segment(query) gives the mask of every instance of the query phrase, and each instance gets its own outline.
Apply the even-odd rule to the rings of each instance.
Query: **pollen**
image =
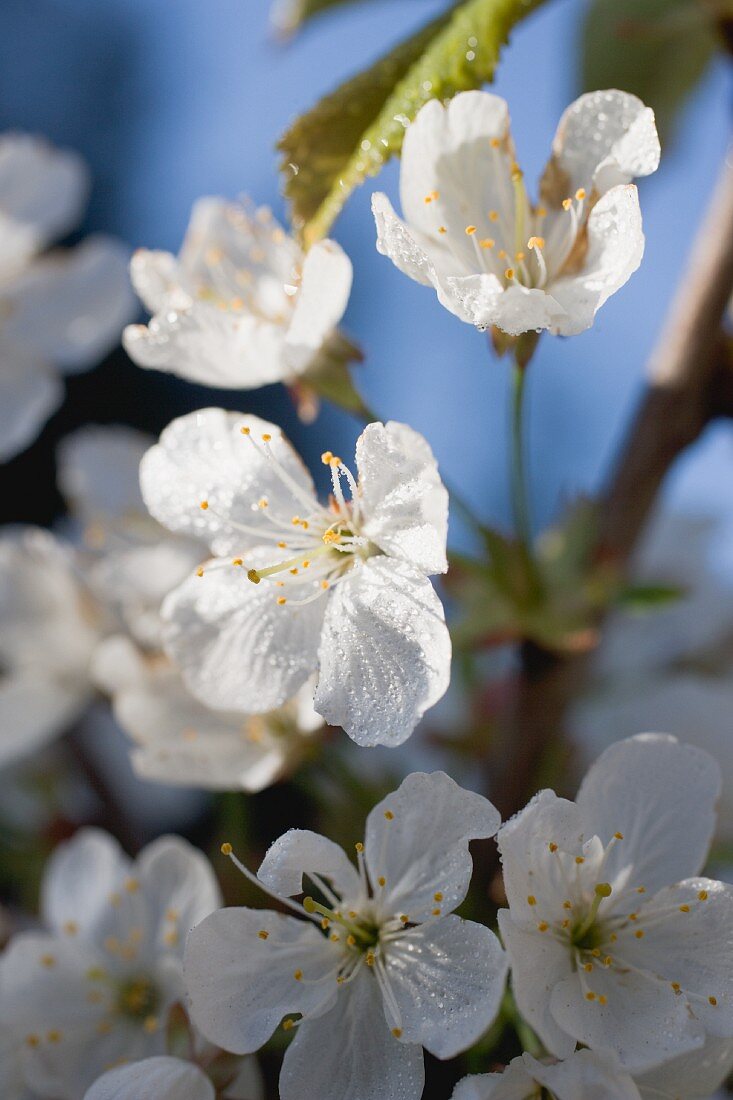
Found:
[[[68,935],[72,936],[77,934],[78,930],[78,926],[76,922],[71,920],[64,923],[63,927],[63,931]]]
[[[41,963],[44,967],[49,968],[53,968],[56,964],[56,960],[55,956],[48,954],[41,956]]]
[[[398,1027],[396,1027],[391,1030],[392,1035],[396,1038],[400,1038],[402,1035],[402,1029]]]
[[[537,904],[537,900],[535,896],[530,894],[527,898],[527,902],[529,906],[534,906]]]
[[[689,913],[690,911],[690,906],[686,904],[684,904],[679,906],[679,911],[685,913]]]
[[[487,250],[493,248],[495,244],[495,240],[491,238],[484,238],[479,241],[480,248]]]
[[[700,901],[702,901],[707,900],[708,896],[708,892],[705,890],[700,890],[697,896]]]
[[[199,578],[204,576],[204,572],[203,568],[199,567],[196,571],[196,574]]]
[[[572,908],[572,904],[570,900],[565,900],[563,903],[563,908],[566,910],[571,910]]]
[[[405,924],[409,923],[409,916],[406,914],[401,914],[399,918],[402,923]]]
[[[433,190],[425,196],[424,201],[427,205],[431,203],[438,200],[440,196],[438,191]]]
[[[355,848],[357,852],[363,852],[364,848],[364,846],[362,842],[358,842],[355,844]]]
[[[241,435],[242,434],[246,436],[250,436],[251,431],[250,427],[244,426],[240,428]]]
[[[589,962],[585,964],[584,965],[583,969],[587,972],[589,973],[593,971],[593,964]]]
[[[585,861],[584,857],[580,856],[576,856],[578,857],[575,857],[575,863],[578,865],[582,865]]]
[[[618,832],[618,831],[614,833],[614,838],[618,840],[622,840],[624,839],[624,835],[620,832]]]
[[[233,849],[231,843],[227,842],[223,842],[220,848],[221,854],[228,856],[232,854]]]
[[[643,929],[639,929],[634,932],[635,938],[639,939],[643,938],[645,934]]]
[[[238,566],[238,567],[243,565],[243,559],[241,558],[236,558],[232,560],[232,565],[234,566]]]
[[[575,196],[576,200],[580,201],[584,200],[586,196],[586,192],[584,188],[580,188],[576,191]]]
[[[604,957],[603,961],[603,965],[607,967],[611,966],[613,961],[611,955]]]
[[[562,207],[566,212],[570,210],[572,206],[572,198],[565,198],[562,202]]]
[[[551,853],[555,853],[558,849],[558,845],[554,842],[550,842],[548,845],[549,850]]]
[[[200,502],[200,507],[203,511],[208,510],[209,506],[209,502],[206,500],[204,500]]]
[[[386,820],[390,821],[394,819],[394,814],[391,810],[388,810],[384,811],[384,816]]]
[[[297,567],[292,567],[289,571],[291,575],[298,575],[299,571]]]
[[[366,957],[366,963],[368,967],[373,967],[375,962],[375,957],[373,952],[369,952]]]
[[[270,433],[263,433],[261,438],[263,442],[267,443],[271,441],[272,437]]]
[[[545,921],[540,921],[537,926],[537,930],[541,932],[546,932],[549,927],[548,923]]]
[[[330,582],[325,579],[321,581],[321,587],[324,591],[330,587]]]
[[[447,228],[443,225],[442,225],[438,227],[438,233],[442,235],[446,234],[447,232]]]
[[[679,982],[672,982],[671,985],[672,988],[675,993],[678,994],[681,992],[681,987]]]
[[[709,996],[708,999],[708,1003],[713,1007],[717,1006],[718,1002],[716,997],[714,996]]]
[[[474,225],[468,225],[465,229],[466,235],[471,236],[475,234],[478,228]]]
[[[607,998],[606,996],[601,994],[598,998],[600,1004],[603,1005],[607,1004]]]
[[[293,976],[296,981],[301,981],[303,977],[303,972],[299,969],[295,971]]]
[[[441,915],[441,908],[437,907],[432,910],[432,915],[437,917]]]
[[[436,892],[434,895],[434,901],[439,903],[443,901],[444,896],[442,892]]]
[[[330,921],[328,917],[324,917],[321,921],[321,926],[322,930],[326,931],[330,925]]]
[[[588,991],[585,996],[586,1000],[590,1001],[594,1001],[596,998],[596,993],[592,991]]]
[[[277,604],[280,606],[284,606],[287,602],[287,598],[282,596],[277,598]]]
[[[386,884],[386,878],[383,876],[379,876],[378,881],[377,879],[379,887],[384,887]]]
[[[513,268],[510,267],[504,270],[504,277],[508,280],[513,280],[515,276],[515,272]]]
[[[329,465],[333,458],[333,452],[326,450],[321,455],[321,460],[324,465]]]
[[[258,508],[262,510],[266,509],[269,505],[269,500],[265,497],[261,497],[257,503]]]
[[[499,217],[498,211],[494,210],[490,210],[488,215],[490,222],[497,222]]]
[[[353,934],[349,934],[346,941],[349,947],[356,947],[356,939]]]
[[[637,893],[642,894],[646,892],[646,888],[643,886],[639,886],[637,889]]]

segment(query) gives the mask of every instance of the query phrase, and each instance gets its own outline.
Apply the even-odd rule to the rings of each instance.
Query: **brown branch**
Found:
[[[727,341],[721,324],[733,290],[733,153],[726,160],[708,212],[696,240],[690,261],[649,366],[650,380],[601,503],[599,551],[625,568],[643,529],[666,473],[680,453],[697,439],[713,417],[730,414],[733,407],[733,374]],[[538,778],[550,752],[563,759],[564,714],[581,686],[587,661],[583,656],[558,655],[527,641],[522,648],[522,667],[506,717],[503,750],[504,765],[495,784],[494,799],[505,817],[520,810],[536,789]]]

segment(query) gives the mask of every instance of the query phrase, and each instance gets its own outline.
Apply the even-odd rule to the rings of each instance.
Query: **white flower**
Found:
[[[50,931],[21,933],[13,938],[0,963],[0,988],[13,1011],[12,1026],[20,1044],[24,1044],[24,1072],[29,1087],[55,1100],[77,1100],[98,1076],[121,1059],[134,1060],[163,1052],[167,1010],[183,996],[181,963],[187,931],[222,902],[209,864],[200,853],[178,837],[163,837],[147,847],[133,863],[107,834],[88,828],[57,850],[46,872],[42,889],[42,911]]]
[[[250,1053],[264,1044],[283,1020],[285,1030],[297,1029],[284,1058],[280,1079],[281,1100],[419,1100],[423,1085],[422,1046],[439,1058],[449,1058],[470,1046],[495,1019],[503,991],[507,965],[497,939],[488,928],[450,915],[466,895],[472,870],[468,841],[493,835],[499,824],[498,812],[481,796],[462,790],[445,773],[414,773],[369,813],[364,844],[358,844],[358,873],[339,846],[312,832],[293,829],[274,843],[255,877],[234,860],[245,874],[305,919],[299,920],[272,911],[237,908],[221,910],[205,920],[188,939],[184,972],[194,1022],[212,1042],[236,1053]],[[307,896],[301,905],[289,900],[307,887],[323,899],[323,904]]]
[[[680,589],[680,596],[664,607],[650,609],[642,614],[619,610],[609,619],[592,663],[592,673],[586,694],[571,708],[569,729],[588,760],[594,759],[609,744],[640,729],[663,729],[711,753],[721,766],[724,779],[717,820],[718,835],[725,840],[733,840],[733,742],[728,734],[733,706],[733,680],[729,657],[733,631],[733,585],[729,572],[713,559],[717,545],[719,559],[729,552],[724,526],[709,518],[662,511],[653,520],[635,558],[632,576],[635,584],[666,584]]]
[[[641,1100],[639,1091],[631,1077],[618,1066],[616,1059],[608,1054],[601,1054],[588,1050],[581,1050],[562,1062],[550,1065],[539,1062],[528,1054],[515,1058],[503,1072],[472,1076],[463,1079],[455,1088],[452,1100],[537,1100],[544,1088],[552,1100]]]
[[[117,343],[122,328],[134,309],[126,271],[128,252],[120,243],[105,237],[91,237],[74,248],[39,258],[38,253],[55,238],[68,232],[80,217],[89,185],[83,164],[71,153],[55,150],[40,139],[28,135],[6,134],[0,137],[0,460],[8,459],[31,443],[45,421],[62,401],[63,391],[59,376],[91,367]]]
[[[83,542],[91,559],[85,563],[85,574],[90,590],[140,645],[151,649],[160,648],[162,628],[160,610],[164,597],[185,578],[206,555],[206,546],[192,539],[172,535],[151,518],[142,500],[139,482],[140,461],[153,442],[151,437],[125,426],[86,426],[64,439],[58,450],[58,481],[71,513],[81,523]]]
[[[446,569],[447,495],[430,448],[422,436],[405,425],[372,423],[356,442],[359,483],[340,459],[325,451],[323,460],[330,470],[333,494],[329,507],[319,505],[309,473],[277,427],[255,417],[208,408],[172,422],[140,466],[143,495],[152,515],[173,531],[209,541],[216,558],[172,592],[163,605],[167,649],[192,691],[207,705],[259,714],[276,708],[292,697],[318,667],[319,677],[314,706],[327,722],[341,726],[359,744],[399,744],[409,736],[423,713],[444,694],[449,680],[450,641],[441,604],[427,576]],[[342,481],[352,497],[345,499]]]
[[[123,636],[108,638],[97,650],[94,663],[95,681],[112,696],[114,719],[136,742],[130,757],[135,771],[144,778],[163,783],[218,790],[243,790],[249,793],[260,791],[294,770],[304,758],[325,723],[313,709],[313,682],[307,682],[289,702],[272,712],[258,715],[210,709],[195,698],[187,689],[175,667],[162,655],[144,656]]]
[[[715,803],[720,791],[720,770],[708,754],[665,735],[645,734],[620,742],[607,749],[586,775],[574,804],[542,790],[522,812],[501,828],[498,837],[509,909],[499,912],[499,926],[512,963],[514,995],[519,1009],[553,1055],[568,1058],[579,1041],[595,1050],[612,1049],[630,1072],[640,1072],[703,1045],[706,1036],[729,1039],[733,1036],[733,888],[700,876],[714,828]]]
[[[486,92],[465,92],[454,97],[446,108],[437,99],[427,102],[407,130],[402,153],[400,189],[404,222],[396,216],[387,197],[379,192],[372,197],[380,251],[413,280],[433,286],[442,304],[460,319],[482,328],[493,325],[512,335],[544,328],[565,336],[590,328],[597,310],[639,268],[644,246],[637,190],[629,181],[657,169],[660,149],[652,111],[632,95],[617,91],[596,91],[580,97],[567,109],[559,124],[551,158],[540,183],[540,205],[531,205],[516,159],[505,100]]]
[[[188,1100],[216,1100],[217,1094],[209,1077],[196,1065],[178,1058],[163,1056],[158,1056],[111,1070],[100,1077],[84,1096],[84,1100]],[[232,1084],[225,1088],[222,1100],[262,1100],[263,1094],[262,1082],[255,1060],[247,1058],[243,1069]]]
[[[31,753],[66,730],[78,718],[91,697],[90,661],[103,632],[103,623],[96,608],[79,579],[73,554],[48,532],[34,528],[14,529],[0,534],[0,622],[0,765]]]
[[[212,197],[200,199],[194,207],[188,231],[178,258],[166,252],[138,251],[132,259],[131,272],[134,288],[153,317],[148,326],[130,325],[124,332],[124,347],[138,365],[169,371],[192,381],[219,387],[249,389],[279,381],[293,382],[306,371],[333,335],[346,307],[353,279],[350,260],[336,243],[327,239],[314,245],[306,255],[273,219],[266,207],[253,211],[249,206]]]

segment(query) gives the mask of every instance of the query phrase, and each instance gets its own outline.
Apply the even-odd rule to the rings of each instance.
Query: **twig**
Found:
[[[697,439],[710,421],[733,410],[733,386],[728,346],[721,324],[733,290],[733,155],[729,154],[661,337],[650,361],[648,386],[602,500],[599,553],[610,556],[621,569],[625,568],[641,533],[666,473],[680,453]],[[505,817],[518,811],[535,792],[538,773],[550,752],[562,753],[565,712],[581,686],[587,662],[584,657],[559,655],[527,641],[522,648],[521,669],[506,718],[503,750],[504,764],[495,784],[494,800]]]

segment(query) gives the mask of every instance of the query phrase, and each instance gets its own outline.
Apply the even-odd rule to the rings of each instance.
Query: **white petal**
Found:
[[[733,1037],[733,887],[706,878],[696,878],[663,889],[641,907],[638,922],[618,934],[617,951],[628,965],[642,969],[665,983],[678,982],[681,987],[680,1000],[689,1001],[689,1013],[704,1025],[708,1033],[723,1038]],[[689,907],[689,912],[680,910],[680,906]]]
[[[68,503],[85,522],[105,520],[129,520],[131,516],[146,516],[139,485],[139,465],[144,454],[155,441],[149,435],[121,425],[88,425],[65,437],[60,444],[57,452],[58,470],[57,478],[60,489]]]
[[[537,922],[537,911],[527,901],[529,896],[536,896],[542,908],[542,917],[549,920],[558,915],[564,915],[562,911],[563,902],[567,897],[567,883],[561,866],[548,845],[553,844],[566,853],[580,852],[583,840],[583,828],[580,811],[574,803],[557,797],[552,791],[543,790],[533,797],[525,808],[503,825],[499,831],[497,841],[501,857],[506,895],[511,908],[513,921],[534,928]]]
[[[610,882],[632,868],[633,885],[644,885],[650,894],[663,886],[698,874],[705,861],[715,825],[715,805],[720,793],[721,780],[719,767],[708,754],[665,735],[644,734],[617,743],[606,750],[590,769],[582,783],[576,800],[587,835],[597,834],[605,845],[618,830],[624,835],[609,855],[605,872]]]
[[[704,1037],[703,1027],[690,1016],[684,998],[676,996],[670,985],[635,970],[595,967],[587,981],[582,981],[576,972],[555,985],[550,1000],[551,1012],[561,1028],[592,1049],[614,1051],[628,1071],[637,1072],[650,1068],[673,1056],[700,1047]],[[595,1000],[589,1002],[585,996],[589,989],[597,995]],[[600,996],[607,998],[607,1003],[600,1003]]]
[[[89,238],[74,248],[37,261],[13,283],[8,298],[12,313],[5,325],[8,339],[27,347],[30,352],[54,362],[67,373],[86,369],[94,365],[118,344],[123,326],[134,312],[134,302],[127,275],[128,250],[114,239],[99,236]]]
[[[204,409],[172,421],[161,435],[160,442],[149,450],[142,460],[140,474],[143,497],[152,515],[172,530],[210,541],[216,554],[240,552],[253,544],[253,538],[235,530],[228,521],[238,522],[262,532],[264,542],[271,538],[274,529],[257,505],[262,498],[269,500],[269,509],[288,521],[294,514],[303,515],[307,508],[304,497],[312,500],[312,509],[317,506],[312,480],[301,460],[278,427],[257,417],[211,408]],[[271,435],[270,447],[276,459],[299,488],[297,495],[285,486],[262,449],[242,434],[241,427],[247,427],[258,441],[263,434]],[[199,505],[206,499],[211,507],[205,512]]]
[[[596,312],[608,298],[624,285],[640,265],[644,250],[644,239],[637,191],[635,185],[613,187],[595,205],[588,220],[588,249],[579,274],[562,276],[551,284],[550,291],[553,297],[565,311],[565,316],[559,319],[551,326],[553,331],[562,335],[572,335],[583,331],[591,325]]]
[[[69,731],[90,700],[90,695],[84,688],[45,676],[39,669],[22,673],[13,673],[0,679],[0,767],[30,755],[47,743]]]
[[[219,388],[249,389],[290,378],[295,371],[282,327],[251,315],[222,310],[207,302],[197,302],[184,308],[178,303],[155,315],[148,325],[130,325],[124,330],[123,344],[128,354],[139,366],[170,372],[187,380]]]
[[[243,1059],[234,1081],[226,1087],[224,1100],[265,1100],[264,1081],[257,1060],[254,1056],[248,1056]]]
[[[250,714],[267,712],[283,704],[297,692],[316,668],[318,647],[326,600],[320,599],[304,606],[278,605],[276,593],[280,591],[266,581],[256,585],[249,581],[245,570],[239,567],[204,565],[203,577],[192,576],[169,595],[163,606],[166,649],[180,670],[187,685],[200,700],[212,707],[240,710]],[[288,592],[292,601],[309,596],[312,590],[304,585],[290,585]],[[250,555],[254,565],[263,565],[267,557]]]
[[[334,945],[311,923],[265,910],[231,908],[221,910],[204,919],[189,935],[185,953],[184,972],[194,1023],[210,1041],[232,1052],[242,1054],[253,1052],[266,1042],[285,1015],[292,1013],[322,1013],[337,997],[336,968],[339,958]],[[303,980],[295,980],[295,971],[302,971]],[[316,981],[329,973],[333,975],[323,982]]]
[[[271,845],[258,872],[258,877],[271,889],[280,895],[295,896],[310,888],[303,883],[303,876],[314,872],[330,880],[341,898],[355,899],[360,894],[360,881],[357,871],[341,847],[325,837],[308,830],[291,829]]]
[[[170,930],[169,913],[176,912],[176,925],[184,936],[192,928],[222,904],[221,892],[209,861],[201,852],[180,837],[167,836],[156,839],[143,850],[133,866],[133,874],[140,882],[150,920],[156,930],[159,951],[166,951],[166,932]]]
[[[351,289],[353,274],[351,261],[341,247],[333,240],[322,240],[313,245],[307,254],[303,264],[302,279],[287,336],[288,343],[316,351],[341,320],[347,305]]]
[[[463,789],[442,771],[429,774],[417,772],[408,776],[397,789],[374,807],[368,816],[365,835],[365,856],[372,883],[382,877],[386,879],[385,893],[379,897],[383,907],[397,914],[407,913],[413,922],[429,918],[436,906],[435,893],[443,894],[439,904],[444,913],[449,913],[463,901],[467,892],[473,868],[468,841],[494,836],[500,824],[499,813],[489,801],[479,794]]]
[[[100,1077],[84,1096],[84,1100],[140,1100],[144,1096],[155,1097],[155,1100],[215,1100],[215,1089],[210,1080],[201,1069],[191,1063],[176,1058],[160,1056],[111,1070]]]
[[[27,259],[32,252],[73,229],[81,217],[88,193],[89,183],[87,170],[79,157],[70,151],[56,149],[44,140],[29,134],[8,133],[0,136],[0,211],[9,224],[26,230],[32,247],[25,249],[16,259]],[[3,261],[7,254],[3,239]]]
[[[637,1077],[636,1080],[644,1100],[673,1100],[680,1095],[687,1100],[702,1100],[709,1097],[726,1079],[733,1068],[733,1039],[708,1038],[702,1048],[670,1060],[657,1068]]]
[[[550,1007],[553,989],[571,973],[572,961],[567,946],[542,933],[525,931],[513,922],[508,910],[500,910],[498,916],[499,930],[510,960],[512,989],[519,1010],[550,1052],[561,1058],[569,1056],[575,1048],[575,1039],[559,1025]]]
[[[435,458],[429,445],[422,435],[406,425],[391,421],[386,424],[372,423],[361,433],[356,446],[356,460],[359,472],[359,501],[365,517],[363,533],[387,554],[411,563],[428,574],[445,572],[447,568],[446,547],[448,519],[448,494],[440,478]]]
[[[483,212],[500,205],[497,200],[498,189],[509,182],[508,160],[503,175],[496,170],[503,162],[490,146],[491,139],[503,140],[508,135],[509,115],[506,102],[492,93],[473,91],[457,94],[445,108],[436,98],[427,102],[407,129],[403,146],[400,179],[400,197],[403,214],[408,223],[425,233],[434,235],[440,220],[435,208],[451,201],[460,203],[465,209],[465,224],[475,220]],[[425,197],[436,190],[441,198],[430,203],[425,203]]]
[[[508,962],[495,935],[486,927],[451,915],[429,925],[411,929],[389,946],[386,955],[386,972],[401,1014],[402,1041],[419,1043],[438,1058],[451,1058],[472,1045],[492,1024],[499,1010],[505,986]]]
[[[505,288],[494,274],[481,274],[464,277],[446,276],[442,281],[446,293],[459,304],[460,314],[465,314],[473,324],[484,328],[494,325],[512,336],[543,329],[556,329],[566,323],[566,310],[563,304],[556,300],[553,283],[550,293],[540,289],[529,289],[515,283]]]
[[[320,1018],[302,1022],[285,1056],[280,1077],[280,1100],[301,1100],[305,1097],[316,1097],[320,1100],[420,1100],[424,1079],[423,1055],[419,1046],[397,1041],[391,1033],[384,1016],[379,989],[372,975],[363,967],[357,978],[342,990],[334,1007]]]
[[[465,1077],[457,1084],[450,1100],[526,1100],[534,1095],[533,1090],[536,1090],[536,1083],[528,1072],[522,1058],[514,1058],[502,1073],[481,1074]]]
[[[130,261],[130,276],[134,290],[148,311],[153,314],[165,309],[181,292],[178,288],[179,280],[179,273],[177,260],[171,253],[157,250],[137,249]]]
[[[63,401],[64,391],[63,384],[51,365],[43,358],[23,348],[11,346],[6,340],[0,344],[0,462],[5,462],[24,450],[36,439],[43,426]]]
[[[94,938],[99,924],[107,919],[111,896],[130,872],[131,864],[114,838],[100,829],[87,828],[79,831],[71,840],[59,845],[46,866],[43,879],[41,907],[45,922],[59,934],[63,934],[68,922],[72,922],[86,940]]]
[[[428,580],[407,564],[381,556],[370,559],[339,586],[329,600],[319,653],[320,675],[314,706],[331,725],[340,725],[359,745],[399,744],[408,738],[426,710],[438,701],[447,690],[450,673],[451,645],[441,603]]]
[[[613,1055],[586,1050],[580,1050],[565,1061],[550,1065],[543,1064],[525,1053],[522,1059],[535,1081],[546,1087],[557,1100],[588,1100],[589,1096],[596,1100],[640,1100],[640,1093],[630,1076],[622,1070]]]
[[[602,194],[611,187],[654,172],[659,165],[660,149],[653,113],[636,96],[617,90],[591,92],[579,97],[565,112],[561,118],[553,145],[553,153],[556,164],[551,164],[548,171],[559,172],[566,186],[565,193],[571,197],[579,187],[590,190],[593,185]]]

